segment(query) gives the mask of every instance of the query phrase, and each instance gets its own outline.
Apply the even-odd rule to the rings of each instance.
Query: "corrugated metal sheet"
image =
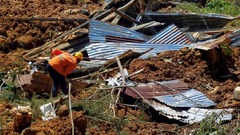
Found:
[[[105,3],[106,5],[112,2],[114,0],[105,0]]]
[[[172,108],[152,100],[148,100],[148,104],[152,107],[162,115],[167,117],[171,119],[173,119],[186,123],[192,124],[197,122],[201,122],[202,120],[208,116],[210,116],[214,113],[218,115],[218,117],[216,120],[216,122],[230,120],[232,119],[232,113],[234,109],[211,109],[193,108],[186,109],[176,108]]]
[[[146,36],[140,33],[133,30],[131,30],[122,26],[117,25],[113,25],[109,23],[99,21],[95,20],[90,20],[89,32],[89,36],[90,42],[94,43],[113,42],[132,42],[136,43],[140,42],[144,42],[148,40],[150,39]]]
[[[152,21],[156,21],[159,22],[164,23],[167,25],[174,24],[178,27],[180,28],[184,27],[188,27],[190,28],[186,30],[188,31],[201,31],[214,30],[219,29],[223,27],[228,23],[232,21],[234,18],[230,16],[223,15],[217,14],[205,14],[185,13],[177,13],[157,12],[144,12],[138,16],[136,20],[140,22],[144,23]]]
[[[176,25],[172,24],[170,25],[161,31],[157,34],[152,37],[148,42],[147,40],[147,43],[162,44],[181,44],[185,45],[190,44],[192,43],[184,33],[179,29],[178,28]]]
[[[23,75],[17,75],[17,78],[15,80],[15,82],[14,82],[17,87],[20,86],[27,85],[31,84],[32,75],[30,74],[27,74]]]
[[[189,88],[187,84],[178,80],[174,80],[170,81],[159,82],[151,83],[143,83],[139,84],[135,87],[131,87],[127,88],[126,89],[124,92],[125,94],[134,98],[141,98],[141,96],[144,97],[146,99],[151,99],[157,96],[163,95],[176,94],[180,92],[182,92],[188,90]],[[171,90],[172,89],[176,90],[175,91]],[[141,95],[140,97],[139,93],[138,95],[139,92]],[[170,87],[171,89],[169,89]]]
[[[169,105],[167,106],[178,107],[207,107],[214,106],[217,104],[215,103],[209,99],[201,92],[194,89],[190,89],[190,90],[177,94],[173,95],[168,95],[156,97],[153,98],[163,103]]]
[[[133,50],[132,51],[141,53],[145,52],[151,48],[153,48],[152,50],[140,57],[142,58],[146,58],[150,56],[156,56],[157,53],[169,50],[178,50],[187,46],[182,45],[172,44],[158,44],[140,43],[116,43],[108,42],[106,43],[98,43],[92,44],[84,48],[87,50],[87,51],[89,58],[96,58],[111,59],[129,50]],[[106,62],[106,60],[93,60],[92,62],[102,63]]]
[[[240,46],[240,30],[236,30],[238,31],[235,31],[231,34],[229,36],[231,40],[232,41],[230,45],[235,46]]]

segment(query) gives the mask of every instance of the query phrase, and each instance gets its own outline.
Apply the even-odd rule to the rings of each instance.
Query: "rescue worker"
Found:
[[[49,73],[53,81],[52,92],[52,97],[56,97],[57,95],[57,91],[60,85],[61,90],[66,96],[68,93],[68,88],[66,87],[66,83],[65,79],[67,76],[69,74],[76,68],[78,63],[82,60],[83,60],[83,54],[80,52],[78,52],[73,55],[70,54],[70,53],[62,51],[62,50],[57,49],[50,52],[52,57],[49,61],[47,67]]]

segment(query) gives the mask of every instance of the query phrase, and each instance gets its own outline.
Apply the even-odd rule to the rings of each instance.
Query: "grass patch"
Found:
[[[208,0],[207,4],[206,5],[204,9],[204,7],[200,7],[196,4],[194,3],[190,3],[184,2],[176,6],[175,11],[183,10],[189,12],[197,13],[202,14],[206,14],[211,13],[218,14],[229,15],[235,17],[236,17],[240,16],[240,2],[239,2],[236,0],[231,1],[215,0]],[[234,20],[225,26],[225,28],[229,29],[233,29],[240,28],[240,20],[238,19],[239,20]]]
[[[176,10],[186,10],[190,12],[206,14],[207,13],[213,13],[229,15],[234,16],[239,16],[240,14],[240,8],[235,2],[219,0],[208,0],[208,1],[205,8],[197,6],[197,4],[193,3],[189,3],[185,2],[181,4],[177,5]]]
[[[223,121],[219,120],[219,118],[221,114],[220,115],[213,113],[212,115],[205,118],[205,119],[201,121],[200,126],[196,131],[194,134],[199,135],[207,135],[211,134],[218,135],[237,134],[238,134],[238,132],[239,126],[234,129],[233,127],[225,127],[227,126],[223,125]]]

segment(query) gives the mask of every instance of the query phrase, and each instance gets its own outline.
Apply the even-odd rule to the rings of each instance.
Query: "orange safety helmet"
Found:
[[[74,56],[78,58],[79,60],[83,60],[83,56],[84,57],[82,53],[81,52],[77,52]]]

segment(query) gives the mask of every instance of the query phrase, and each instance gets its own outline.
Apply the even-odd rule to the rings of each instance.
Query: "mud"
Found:
[[[191,87],[203,92],[209,98],[217,103],[217,108],[222,108],[230,104],[235,103],[232,96],[234,88],[240,85],[239,81],[240,77],[239,73],[240,61],[240,48],[232,48],[232,55],[225,55],[222,51],[218,49],[211,52],[205,52],[198,50],[184,48],[178,51],[168,51],[159,53],[157,57],[145,60],[141,59],[134,59],[129,66],[129,73],[144,69],[141,73],[134,75],[130,79],[137,82],[163,81],[177,79],[181,80],[186,83]],[[26,68],[28,63],[23,61],[22,54],[27,50],[42,45],[46,42],[56,38],[58,35],[79,25],[79,22],[48,22],[34,21],[30,22],[18,21],[18,18],[26,18],[33,17],[42,18],[46,17],[63,18],[81,18],[90,19],[85,14],[81,14],[83,10],[90,14],[101,7],[102,4],[98,1],[84,1],[50,0],[0,0],[1,5],[0,10],[0,49],[3,53],[0,53],[0,62],[1,64],[0,71],[4,72]],[[133,108],[128,108],[126,113],[125,108],[119,108],[118,117],[123,118],[128,117],[129,123],[124,127],[117,127],[122,129],[121,133],[132,134],[180,134],[189,133],[200,125],[195,124],[187,126],[177,122],[161,117],[156,122],[156,118],[141,111]],[[57,134],[66,135],[71,134],[71,124],[68,109],[66,106],[59,110],[59,117],[49,121],[44,121],[39,118],[34,121],[31,126],[23,131],[22,135],[47,134]],[[75,129],[75,134],[84,134],[85,130],[89,134],[118,134],[115,126],[104,122],[95,121],[90,118],[85,117],[83,112],[77,111],[73,113]],[[12,130],[13,124],[12,119],[14,114],[9,111],[13,106],[5,102],[0,102],[0,122],[4,125],[0,125],[0,133],[7,134],[20,134]],[[73,90],[73,95],[72,100],[75,101],[80,99],[84,99],[92,95],[92,93],[79,93],[85,88],[90,85],[77,82]],[[237,120],[235,116],[228,126],[236,127]],[[166,4],[164,7],[167,12],[172,9],[171,5]],[[158,2],[152,11],[159,6]],[[96,125],[91,126],[91,122]]]
[[[240,77],[238,74],[234,74],[234,72],[238,71],[239,63],[238,54],[240,53],[239,48],[234,48],[231,56],[224,55],[220,50],[216,50],[222,58],[218,58],[220,62],[216,63],[216,61],[213,66],[211,61],[208,60],[211,59],[211,52],[202,52],[199,50],[185,48],[178,51],[169,51],[161,53],[155,58],[147,59],[149,60],[137,59],[133,60],[130,65],[129,72],[132,73],[142,69],[144,69],[142,72],[131,77],[131,79],[138,82],[161,81],[179,79],[186,83],[191,87],[196,89],[202,92],[218,104],[217,107],[221,108],[228,104],[229,100],[231,102],[233,99],[232,95],[235,88],[239,85],[239,81]],[[218,86],[218,91],[213,90]],[[227,78],[225,78],[226,75],[231,75]]]
[[[21,48],[30,49],[42,45],[46,42],[49,41],[57,36],[61,33],[65,31],[74,28],[80,24],[77,22],[68,22],[54,21],[56,22],[48,21],[22,21],[19,19],[34,18],[57,18],[84,19],[88,19],[88,16],[82,14],[82,11],[86,11],[89,15],[90,14],[101,7],[101,3],[95,2],[87,2],[82,1],[82,2],[78,1],[74,2],[70,1],[40,0],[29,0],[31,1],[23,0],[25,1],[19,0],[1,0],[0,14],[1,18],[0,25],[1,29],[0,30],[0,50],[7,52],[15,49],[19,47]]]

